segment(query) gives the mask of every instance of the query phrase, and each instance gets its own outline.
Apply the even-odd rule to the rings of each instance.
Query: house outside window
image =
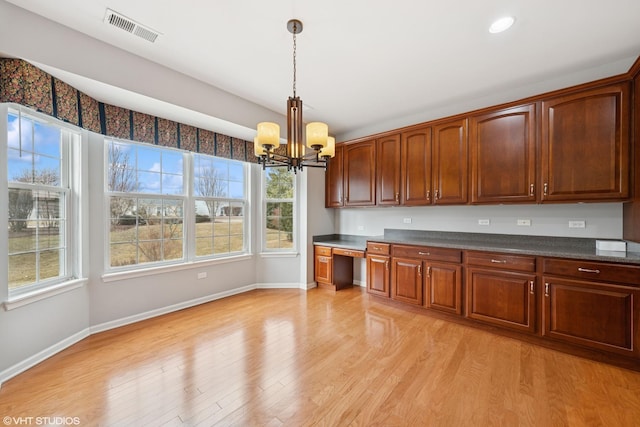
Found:
[[[8,284],[10,296],[15,296],[52,286],[73,279],[78,275],[75,254],[78,249],[72,242],[74,238],[73,225],[76,219],[73,185],[71,170],[74,149],[79,149],[80,134],[67,127],[59,126],[55,120],[21,109],[9,108],[6,116],[7,124],[7,141],[8,221]]]

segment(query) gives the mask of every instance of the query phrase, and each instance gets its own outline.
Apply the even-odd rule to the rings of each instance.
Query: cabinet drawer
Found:
[[[592,280],[629,284],[640,287],[640,267],[636,266],[585,261],[556,259],[549,258],[543,260],[543,272],[547,274]]]
[[[331,256],[332,252],[332,248],[330,247],[319,246],[315,246],[315,254],[318,255]]]
[[[385,243],[369,242],[367,244],[367,253],[385,255],[389,255],[390,251],[390,245]]]
[[[356,250],[341,248],[333,248],[333,254],[335,255],[339,255],[357,258],[364,258],[364,251]]]
[[[451,262],[460,263],[462,258],[460,250],[452,249],[417,246],[399,245],[393,245],[393,257],[406,257]]]
[[[536,257],[512,255],[508,255],[499,253],[477,252],[467,252],[466,259],[466,264],[468,265],[506,269],[515,271],[532,272],[536,271]]]

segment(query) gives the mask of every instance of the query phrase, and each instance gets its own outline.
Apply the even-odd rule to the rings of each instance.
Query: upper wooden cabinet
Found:
[[[344,201],[343,194],[344,190],[343,181],[343,146],[338,144],[335,148],[335,155],[328,163],[325,175],[325,207],[340,207],[344,205]]]
[[[529,104],[522,106],[506,109],[471,117],[469,133],[471,182],[471,203],[534,203],[536,199],[536,117],[536,104]]]
[[[344,197],[345,195],[344,206],[370,206],[375,205],[376,147],[376,140],[370,140],[351,144],[345,145],[343,149]]]
[[[432,160],[433,204],[465,204],[468,200],[468,152],[467,129],[467,119],[461,119],[433,126],[433,156]]]
[[[541,149],[542,161],[541,169],[542,201],[590,201],[623,200],[629,197],[629,150],[630,144],[629,125],[630,87],[628,83],[620,83],[609,86],[582,91],[542,101]]]
[[[376,165],[377,169],[376,178],[376,200],[378,205],[400,205],[401,149],[400,134],[396,134],[380,138],[376,142]]]
[[[428,205],[432,203],[431,191],[432,191],[431,173],[432,157],[432,150],[431,127],[425,127],[414,131],[406,132],[401,135],[401,204],[408,206],[413,206]]]

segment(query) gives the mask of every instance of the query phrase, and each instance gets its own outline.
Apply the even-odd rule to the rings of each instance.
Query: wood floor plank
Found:
[[[58,416],[78,417],[84,426],[356,426],[636,426],[640,417],[640,373],[555,351],[383,303],[356,287],[335,292],[323,290],[257,290],[93,335],[5,383],[0,391],[0,415],[13,417]]]

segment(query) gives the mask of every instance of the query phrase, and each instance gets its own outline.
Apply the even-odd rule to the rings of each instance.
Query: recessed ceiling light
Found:
[[[515,21],[515,18],[511,16],[507,16],[499,19],[493,22],[490,27],[489,30],[490,33],[499,33],[504,31],[508,29],[512,26]]]

